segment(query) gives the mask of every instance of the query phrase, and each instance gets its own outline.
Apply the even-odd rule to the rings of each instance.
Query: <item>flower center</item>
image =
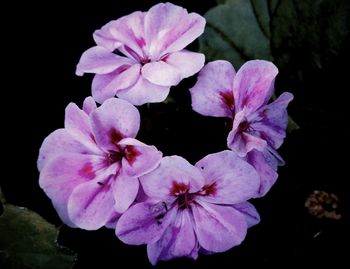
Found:
[[[144,58],[140,60],[140,62],[142,66],[150,62],[151,62],[151,60],[147,58]]]
[[[250,123],[246,120],[242,121],[239,125],[239,129],[241,132],[248,131],[249,131],[250,125]]]
[[[135,149],[135,147],[128,145],[124,147],[122,147],[119,145],[117,145],[117,150],[115,151],[110,151],[107,156],[107,158],[109,165],[120,161],[124,158],[127,160],[130,165],[133,165],[136,159],[141,153]]]

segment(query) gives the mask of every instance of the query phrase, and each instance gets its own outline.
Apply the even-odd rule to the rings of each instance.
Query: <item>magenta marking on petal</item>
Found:
[[[234,99],[233,92],[231,90],[227,90],[225,91],[220,91],[220,93],[219,93],[222,100],[228,107],[232,112],[234,108]]]
[[[172,185],[170,192],[170,195],[176,195],[174,196],[181,194],[186,193],[189,189],[188,185],[187,185],[183,183],[179,183],[175,181],[174,182],[173,180]]]
[[[94,136],[91,132],[89,135],[92,140],[95,144],[97,144]]]
[[[128,145],[124,148],[124,156],[125,158],[131,166],[132,166],[135,161],[137,157],[141,155],[141,153],[135,149],[135,147]]]
[[[217,183],[215,182],[211,184],[207,184],[203,186],[202,191],[203,195],[210,196],[208,195],[215,196],[217,192]]]
[[[78,174],[82,177],[86,178],[90,180],[94,178],[95,178],[96,175],[94,171],[91,163],[86,163],[78,172]]]
[[[124,138],[124,136],[121,132],[114,128],[113,127],[110,131],[110,135],[111,143],[115,144],[115,145],[119,144],[117,143]]]

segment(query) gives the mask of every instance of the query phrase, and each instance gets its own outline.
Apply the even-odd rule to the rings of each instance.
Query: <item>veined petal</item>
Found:
[[[121,90],[117,92],[117,96],[122,99],[126,100],[134,105],[142,105],[146,103],[150,103],[161,102],[165,100],[169,93],[170,87],[162,86],[154,84],[150,82],[141,75],[136,83],[132,86],[126,89]]]
[[[122,160],[123,174],[132,177],[139,177],[154,170],[159,164],[162,158],[162,153],[153,146],[149,146],[135,139],[131,138],[125,138],[119,142],[119,145],[125,146],[124,153],[124,157]]]
[[[88,97],[86,97],[83,103],[83,110],[87,115],[91,115],[89,114],[97,108],[97,106],[95,100],[90,96]]]
[[[244,203],[235,204],[233,207],[245,216],[247,222],[248,228],[249,228],[256,225],[260,222],[260,217],[256,209],[251,203],[247,202],[242,202]]]
[[[179,156],[169,156],[162,159],[158,168],[140,178],[140,181],[146,194],[150,197],[157,199],[164,200],[162,201],[169,199],[169,197],[173,197],[176,193],[184,191],[188,191],[190,193],[194,192],[199,191],[204,184],[204,179],[199,170],[195,167],[191,165],[188,161],[183,158]]]
[[[143,203],[139,203],[132,206],[121,216],[117,224],[116,229],[116,234],[119,239],[123,242],[129,244],[135,245],[148,244],[153,243],[159,240],[162,236],[165,230],[173,220],[176,215],[177,211],[176,207],[168,211],[161,201],[157,204],[152,204],[145,202]]]
[[[76,74],[80,76],[86,73],[107,74],[113,71],[122,66],[129,66],[135,63],[128,58],[119,56],[111,52],[103,47],[95,46],[85,51],[81,57],[76,70]]]
[[[132,104],[120,99],[112,98],[105,101],[101,106],[91,113],[91,123],[94,136],[98,145],[106,150],[115,150],[117,143],[121,140],[126,137],[135,137],[139,129],[140,123],[140,116],[138,110]]]
[[[233,85],[233,80],[235,76],[235,71],[232,65],[226,61],[220,60],[218,61],[210,62],[199,72],[197,83],[190,89],[192,100],[192,109],[199,113],[206,116],[224,117],[233,118],[234,98],[232,89]]]
[[[97,74],[94,78],[92,84],[92,95],[97,102],[102,104],[106,100],[110,98],[115,96],[118,91],[124,89],[128,88],[134,85],[138,80],[140,76],[141,65],[137,64],[133,64],[135,65],[121,67],[110,73],[101,75]]]
[[[238,71],[234,80],[233,85],[233,93],[235,97],[235,101],[236,111],[239,111],[245,108],[248,114],[252,113],[259,109],[263,104],[264,106],[273,93],[274,80],[278,72],[277,67],[272,63],[267,61],[261,60],[253,60],[245,63]]]
[[[148,244],[147,248],[147,252],[150,262],[154,265],[160,260],[169,260],[173,258],[180,257],[195,257],[197,256],[193,253],[194,249],[198,254],[197,242],[190,214],[188,210],[182,210],[177,212],[178,213],[173,223],[168,226],[163,235],[157,242],[152,244]]]
[[[241,243],[246,236],[247,224],[244,215],[232,207],[226,206],[221,206],[213,204],[199,202],[199,205],[193,206],[192,208],[195,224],[195,230],[200,246],[208,251],[217,252],[223,252]]]
[[[112,188],[113,188],[113,192],[115,203],[114,208],[118,213],[122,213],[126,211],[135,200],[136,197],[139,189],[139,182],[137,178],[135,177],[130,177],[118,175],[115,179]]]
[[[207,195],[201,197],[203,201],[219,204],[234,204],[245,201],[253,197],[259,188],[260,185],[259,176],[253,167],[232,151],[225,150],[220,152],[208,155],[195,164],[200,169],[205,179],[205,186],[204,191]]]
[[[151,62],[143,66],[142,71],[141,69],[142,75],[143,77],[152,83],[157,85],[164,86],[173,86],[178,84],[181,80],[182,79],[181,74],[177,68],[163,61],[159,61],[157,62]]]

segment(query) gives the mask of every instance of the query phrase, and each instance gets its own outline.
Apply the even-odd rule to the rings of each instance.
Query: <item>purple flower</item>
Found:
[[[148,257],[152,264],[156,264],[160,260],[168,260],[172,258],[184,256],[196,259],[200,250],[205,253],[222,252],[240,244],[245,237],[247,228],[259,222],[259,216],[253,206],[245,201],[254,195],[259,185],[259,178],[254,168],[231,151],[224,151],[208,155],[193,166],[184,159],[178,156],[172,156],[163,158],[159,167],[150,173],[140,178],[145,194],[150,197],[147,201],[135,204],[124,213],[119,220],[116,227],[116,235],[124,242],[128,244],[147,244]]]
[[[274,91],[274,80],[279,70],[271,62],[260,60],[255,60],[246,62],[236,73],[230,62],[224,61],[216,61],[209,63],[201,70],[196,85],[190,90],[192,98],[192,106],[194,110],[203,115],[221,117],[227,117],[233,119],[233,127],[227,138],[228,147],[234,151],[241,157],[245,157],[258,171],[261,176],[261,188],[256,196],[261,196],[266,193],[277,179],[277,161],[284,162],[278,154],[276,150],[281,146],[286,135],[285,131],[287,126],[288,120],[286,108],[289,102],[293,99],[293,95],[287,92],[283,93],[280,97],[270,104],[268,102]]]
[[[167,97],[170,87],[178,84],[181,80],[197,73],[204,66],[204,55],[183,49],[204,32],[205,19],[197,13],[188,13],[186,9],[169,3],[161,3],[154,6],[147,13],[139,11],[110,22],[94,33],[94,39],[97,45],[87,50],[82,56],[77,66],[76,75],[82,75],[86,73],[96,73],[92,85],[92,95],[97,102],[101,103],[108,98],[117,96],[130,102],[135,105],[140,105],[151,102],[161,102]]]
[[[134,139],[139,129],[140,117],[138,110],[131,104],[123,100],[113,98],[105,101],[98,109],[92,98],[88,97],[84,102],[82,111],[72,102],[66,107],[65,122],[65,128],[56,130],[45,139],[40,149],[38,161],[38,168],[40,172],[40,186],[50,198],[63,222],[72,227],[78,227],[89,230],[97,229],[114,222],[119,213],[124,212],[134,201],[139,189],[138,177],[147,173],[154,169],[159,165],[162,155],[155,147],[146,145]]]

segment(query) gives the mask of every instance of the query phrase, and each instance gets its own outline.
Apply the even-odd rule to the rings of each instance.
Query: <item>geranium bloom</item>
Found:
[[[114,98],[107,100],[98,109],[92,98],[88,97],[84,102],[83,110],[79,109],[73,102],[67,106],[65,117],[65,128],[56,130],[45,139],[41,147],[38,162],[38,168],[40,172],[40,186],[50,198],[60,217],[68,226],[77,227],[89,230],[97,229],[113,221],[118,216],[116,212],[123,213],[135,199],[139,189],[138,177],[154,169],[160,162],[162,155],[155,147],[146,145],[134,139],[139,129],[140,119],[138,110],[132,105],[126,101]]]
[[[293,99],[293,95],[287,92],[283,93],[280,97],[270,104],[268,102],[274,91],[274,80],[279,70],[271,62],[260,60],[253,60],[246,63],[238,70],[237,75],[231,64],[226,61],[215,61],[208,64],[203,68],[199,75],[196,85],[190,90],[192,98],[192,106],[194,110],[203,115],[221,117],[227,117],[233,119],[233,127],[227,138],[228,147],[235,151],[239,156],[247,158],[249,162],[255,166],[261,175],[262,185],[258,195],[261,196],[270,188],[277,178],[277,173],[274,171],[277,167],[277,160],[283,161],[276,151],[281,145],[286,134],[285,131],[287,126],[288,120],[286,108],[289,102]]]
[[[186,256],[197,259],[199,249],[206,253],[223,252],[241,243],[245,237],[248,226],[253,225],[259,222],[259,217],[253,206],[246,201],[254,194],[259,186],[259,178],[254,168],[231,151],[226,150],[218,153],[208,155],[193,166],[184,159],[178,156],[172,156],[163,158],[159,167],[150,173],[140,178],[145,194],[150,197],[147,201],[133,205],[120,218],[116,227],[116,235],[124,242],[130,244],[147,244],[148,256],[152,264],[156,264],[158,260],[166,260],[176,257]]]
[[[97,102],[101,103],[105,100],[116,95],[136,105],[152,102],[161,102],[166,98],[169,92],[170,86],[176,85],[184,78],[191,76],[199,71],[204,66],[204,55],[199,53],[191,52],[183,49],[203,33],[206,19],[195,13],[188,13],[186,9],[169,3],[161,3],[154,6],[147,12],[139,11],[110,22],[94,33],[94,39],[97,45],[87,50],[82,56],[77,66],[76,74],[91,73],[96,73],[92,85],[92,95]]]

